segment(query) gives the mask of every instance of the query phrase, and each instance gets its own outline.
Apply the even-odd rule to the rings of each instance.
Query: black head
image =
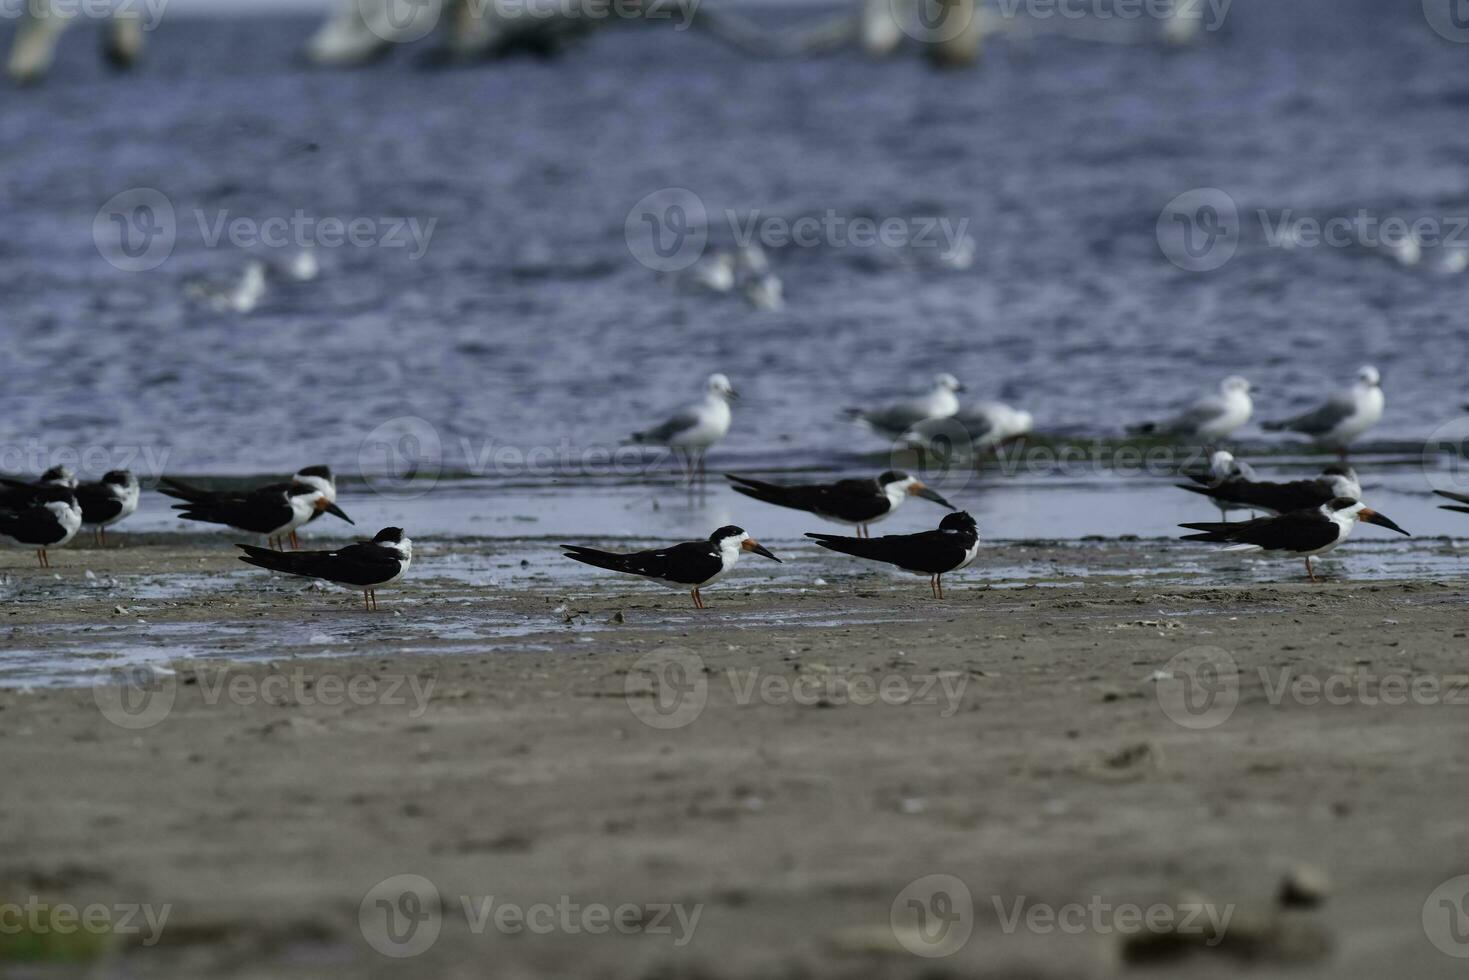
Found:
[[[379,531],[373,539],[373,543],[386,544],[396,544],[401,542],[404,536],[404,532],[402,528],[394,527],[386,527]]]
[[[940,523],[939,529],[944,530],[977,532],[977,522],[969,513],[960,511],[946,515]]]
[[[719,528],[710,535],[709,540],[712,544],[718,545],[722,541],[730,537],[743,537],[746,533],[744,529],[733,525],[730,525]]]
[[[106,485],[124,488],[131,486],[136,480],[130,471],[124,470],[114,470],[106,473],[102,478],[101,482]]]
[[[308,477],[315,477],[327,480],[329,482],[335,482],[330,467],[326,465],[313,465],[299,470],[296,475],[299,477],[303,476]]]
[[[909,474],[903,471],[890,470],[884,472],[877,478],[878,482],[881,486],[885,486],[896,483],[902,482],[909,479]]]
[[[1338,476],[1352,479],[1356,476],[1350,467],[1338,464],[1334,464],[1323,469],[1323,475],[1328,476]]]

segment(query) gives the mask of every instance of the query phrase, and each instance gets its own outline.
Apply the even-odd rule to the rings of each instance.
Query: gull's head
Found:
[[[1221,381],[1221,392],[1226,395],[1248,395],[1254,390],[1250,382],[1242,376],[1232,375]]]
[[[1349,497],[1336,497],[1322,508],[1330,514],[1384,527],[1406,536],[1412,536],[1384,515],[1377,512],[1360,501]]]
[[[934,382],[936,390],[945,390],[951,392],[960,392],[964,391],[964,387],[953,374],[946,373],[940,373],[935,376]]]
[[[378,532],[372,540],[372,543],[395,550],[404,555],[411,554],[411,541],[401,527],[385,527]]]
[[[707,389],[710,394],[727,400],[731,400],[739,397],[737,392],[733,388],[727,376],[721,373],[714,373],[708,378]]]
[[[41,485],[60,487],[71,489],[76,489],[78,482],[76,475],[66,465],[59,465],[47,469],[36,482]]]
[[[978,531],[977,522],[969,513],[961,511],[946,515],[940,523],[939,530],[950,532],[963,532],[974,533],[977,537]]]
[[[1361,368],[1357,375],[1357,383],[1361,386],[1369,388],[1373,388],[1380,387],[1381,383],[1380,373],[1375,367],[1368,365]]]
[[[878,483],[885,493],[916,496],[941,504],[951,510],[956,510],[947,500],[916,478],[905,472],[889,470],[878,476]]]
[[[729,525],[718,529],[710,535],[709,541],[722,551],[730,552],[736,556],[741,551],[749,551],[778,562],[781,561],[749,535],[745,530],[737,526]]]

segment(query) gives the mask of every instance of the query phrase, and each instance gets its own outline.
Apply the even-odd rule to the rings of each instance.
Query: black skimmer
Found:
[[[858,557],[894,565],[906,571],[929,575],[932,593],[936,599],[943,599],[942,575],[964,568],[973,563],[979,552],[979,538],[976,520],[966,511],[945,515],[937,530],[905,535],[893,535],[865,539],[814,533],[806,534],[824,548]]]
[[[38,491],[47,488],[58,487],[75,490],[78,485],[77,476],[65,465],[58,465],[48,469],[34,480],[26,480],[15,478],[0,478],[0,509],[16,510],[27,507]]]
[[[1231,544],[1224,552],[1284,552],[1304,559],[1310,580],[1317,583],[1310,557],[1331,552],[1346,539],[1359,521],[1379,525],[1407,536],[1412,536],[1390,520],[1354,498],[1340,497],[1319,506],[1249,521],[1228,523],[1187,523],[1180,526],[1200,533],[1183,536],[1183,540]]]
[[[1449,491],[1439,490],[1435,490],[1434,493],[1445,498],[1456,502],[1461,505],[1469,505],[1469,495]],[[1469,513],[1469,506],[1444,505],[1440,505],[1441,509],[1458,512]]]
[[[83,483],[76,488],[75,495],[81,508],[83,525],[93,527],[97,545],[105,545],[105,528],[119,522],[135,512],[139,504],[140,490],[138,480],[130,470],[116,470],[106,473],[100,481]]]
[[[1233,374],[1221,382],[1217,393],[1204,396],[1183,408],[1172,417],[1161,421],[1147,422],[1129,427],[1128,432],[1135,435],[1158,435],[1200,439],[1208,443],[1225,439],[1248,422],[1253,412],[1252,392],[1257,391],[1247,379]]]
[[[971,449],[977,452],[990,451],[1033,432],[1034,424],[1031,413],[999,402],[982,402],[965,407],[951,417],[927,419],[913,426],[898,437],[900,441],[916,449],[950,456],[956,449]],[[953,445],[964,440],[968,442],[967,446]]]
[[[239,530],[264,535],[273,547],[280,538],[282,551],[284,537],[309,521],[314,514],[324,511],[339,517],[350,524],[354,522],[316,486],[303,483],[273,485],[244,493],[218,493],[174,505],[182,519],[226,525]]]
[[[828,484],[778,485],[726,473],[736,492],[772,505],[804,511],[837,523],[857,525],[859,538],[869,536],[868,526],[889,517],[911,495],[933,501],[951,510],[956,510],[948,501],[917,479],[902,471],[886,471],[875,479],[847,479]]]
[[[160,493],[193,504],[212,504],[230,500],[238,500],[258,492],[287,490],[297,483],[318,489],[326,501],[334,505],[337,499],[337,491],[334,475],[328,465],[314,465],[300,469],[290,480],[271,483],[259,487],[236,490],[207,490],[178,479],[166,477],[162,478],[158,489]],[[314,521],[324,513],[341,513],[323,506],[312,513],[307,522]],[[300,547],[295,528],[289,530],[289,540],[292,547]],[[175,506],[177,510],[185,509]]]
[[[1241,476],[1228,477],[1221,480],[1192,475],[1199,485],[1177,484],[1180,488],[1209,497],[1223,509],[1252,509],[1275,515],[1316,508],[1336,498],[1361,499],[1362,491],[1355,471],[1350,466],[1334,465],[1326,468],[1318,478],[1286,482],[1257,481]]]
[[[1290,431],[1306,435],[1318,443],[1336,448],[1344,458],[1348,445],[1379,422],[1384,413],[1385,401],[1379,372],[1373,366],[1362,367],[1351,389],[1338,393],[1316,409],[1290,419],[1263,423],[1262,428],[1268,431]]]
[[[668,548],[625,554],[612,553],[574,545],[563,545],[566,557],[583,563],[617,572],[656,579],[675,587],[688,588],[696,608],[706,608],[699,591],[716,581],[735,567],[743,551],[749,551],[775,561],[781,561],[738,526],[723,526],[713,532],[707,540],[683,543]]]
[[[928,394],[870,409],[846,409],[846,416],[880,435],[898,437],[916,425],[929,419],[939,419],[951,417],[959,411],[959,402],[955,393],[964,391],[964,387],[952,374],[940,373],[935,377],[934,386]]]
[[[690,479],[703,472],[705,457],[709,449],[726,436],[732,421],[730,402],[739,397],[724,374],[714,373],[708,379],[705,399],[685,408],[654,428],[632,434],[633,443],[666,445],[676,453],[684,452],[688,462]]]
[[[50,567],[47,549],[64,545],[74,537],[82,523],[82,512],[72,490],[63,486],[48,486],[37,489],[19,508],[12,510],[0,510],[0,535],[17,544],[35,548],[39,565],[44,568]]]
[[[287,574],[315,578],[363,590],[365,610],[377,610],[376,589],[397,583],[408,571],[412,561],[412,543],[401,528],[388,527],[379,531],[373,539],[332,551],[279,552],[243,544],[236,545],[246,553],[239,560],[258,567]]]

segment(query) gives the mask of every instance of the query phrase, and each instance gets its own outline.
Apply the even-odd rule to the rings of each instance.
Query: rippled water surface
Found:
[[[587,447],[608,447],[696,394],[710,370],[727,372],[745,396],[713,466],[853,472],[884,467],[888,447],[840,420],[839,409],[920,388],[940,368],[959,374],[975,397],[1000,397],[1033,410],[1042,431],[1107,437],[1238,370],[1261,386],[1261,416],[1299,409],[1370,361],[1384,370],[1389,413],[1372,440],[1399,461],[1464,402],[1466,275],[1439,273],[1434,253],[1412,268],[1364,249],[1271,248],[1255,212],[1452,218],[1469,212],[1469,50],[1432,33],[1416,0],[1235,0],[1223,31],[1186,51],[1048,39],[992,43],[979,71],[936,75],[913,57],[876,64],[850,56],[757,63],[698,36],[628,30],[600,35],[557,61],[517,60],[473,69],[423,70],[413,49],[365,71],[312,71],[296,59],[308,20],[166,21],[135,76],[106,77],[82,28],[46,86],[0,95],[5,167],[0,168],[0,319],[7,372],[0,394],[0,465],[17,470],[67,447],[145,448],[136,469],[211,474],[282,472],[315,460],[371,475],[384,461],[369,435],[404,415],[425,419],[456,479],[431,497],[360,502],[363,524],[400,518],[439,534],[687,534],[750,513],[726,492],[692,501],[615,473],[598,481],[562,479]],[[678,290],[633,260],[623,233],[630,207],[670,185],[694,190],[712,215],[934,217],[967,222],[977,248],[973,267],[958,272],[884,248],[785,248],[771,254],[789,302],[780,314]],[[189,277],[235,275],[245,256],[206,244],[199,218],[288,216],[434,220],[428,249],[324,249],[318,282],[274,288],[250,316],[203,311],[182,298]],[[1121,479],[1102,471],[1006,481],[982,476],[953,492],[1001,537],[1166,534],[1177,521],[1210,516],[1158,479]],[[1160,210],[1179,193],[1202,186],[1226,190],[1244,217],[1238,255],[1214,273],[1184,273],[1160,253],[1155,230]],[[158,188],[179,214],[178,246],[158,270],[127,274],[100,258],[92,222],[102,202],[132,187]],[[1435,534],[1456,531],[1454,517],[1433,509],[1418,466],[1367,468],[1398,522]],[[533,473],[488,461],[501,446],[552,450],[555,462]],[[799,534],[799,516],[763,510],[776,536]],[[172,520],[155,498],[137,521],[146,528]],[[919,527],[934,514],[917,504],[893,523]]]

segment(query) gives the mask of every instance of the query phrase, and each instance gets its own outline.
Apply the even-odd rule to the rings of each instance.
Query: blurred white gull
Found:
[[[913,448],[943,453],[952,451],[957,443],[965,443],[975,451],[989,451],[1032,432],[1034,425],[1032,414],[998,402],[982,402],[967,406],[948,418],[930,418],[915,424],[899,437],[900,441]]]
[[[1264,423],[1262,427],[1268,431],[1292,431],[1308,436],[1317,442],[1335,448],[1344,456],[1348,445],[1379,422],[1385,410],[1385,399],[1381,386],[1380,374],[1374,366],[1364,366],[1359,370],[1356,381],[1350,389],[1335,394],[1317,408],[1289,419]]]
[[[640,444],[664,445],[673,449],[676,455],[682,453],[688,462],[690,474],[702,473],[705,457],[710,447],[722,440],[729,431],[732,420],[730,401],[738,397],[726,376],[720,372],[709,376],[704,399],[680,410],[656,427],[632,434],[631,441]]]
[[[1251,393],[1254,389],[1248,380],[1235,374],[1224,379],[1220,384],[1218,393],[1201,397],[1166,420],[1142,423],[1128,427],[1129,435],[1162,435],[1215,441],[1226,438],[1248,422],[1253,412]]]
[[[949,418],[959,412],[959,402],[955,393],[965,389],[952,374],[940,373],[934,378],[934,387],[925,395],[888,404],[870,409],[846,409],[846,416],[875,432],[890,437],[898,437],[917,424],[929,419]]]
[[[251,259],[246,264],[240,278],[223,282],[212,282],[202,279],[194,279],[185,283],[184,292],[186,297],[221,312],[251,313],[266,293],[267,265],[259,260]]]
[[[737,265],[735,255],[723,250],[719,250],[696,263],[681,275],[680,284],[689,288],[724,294],[729,293],[735,288],[737,279]]]

